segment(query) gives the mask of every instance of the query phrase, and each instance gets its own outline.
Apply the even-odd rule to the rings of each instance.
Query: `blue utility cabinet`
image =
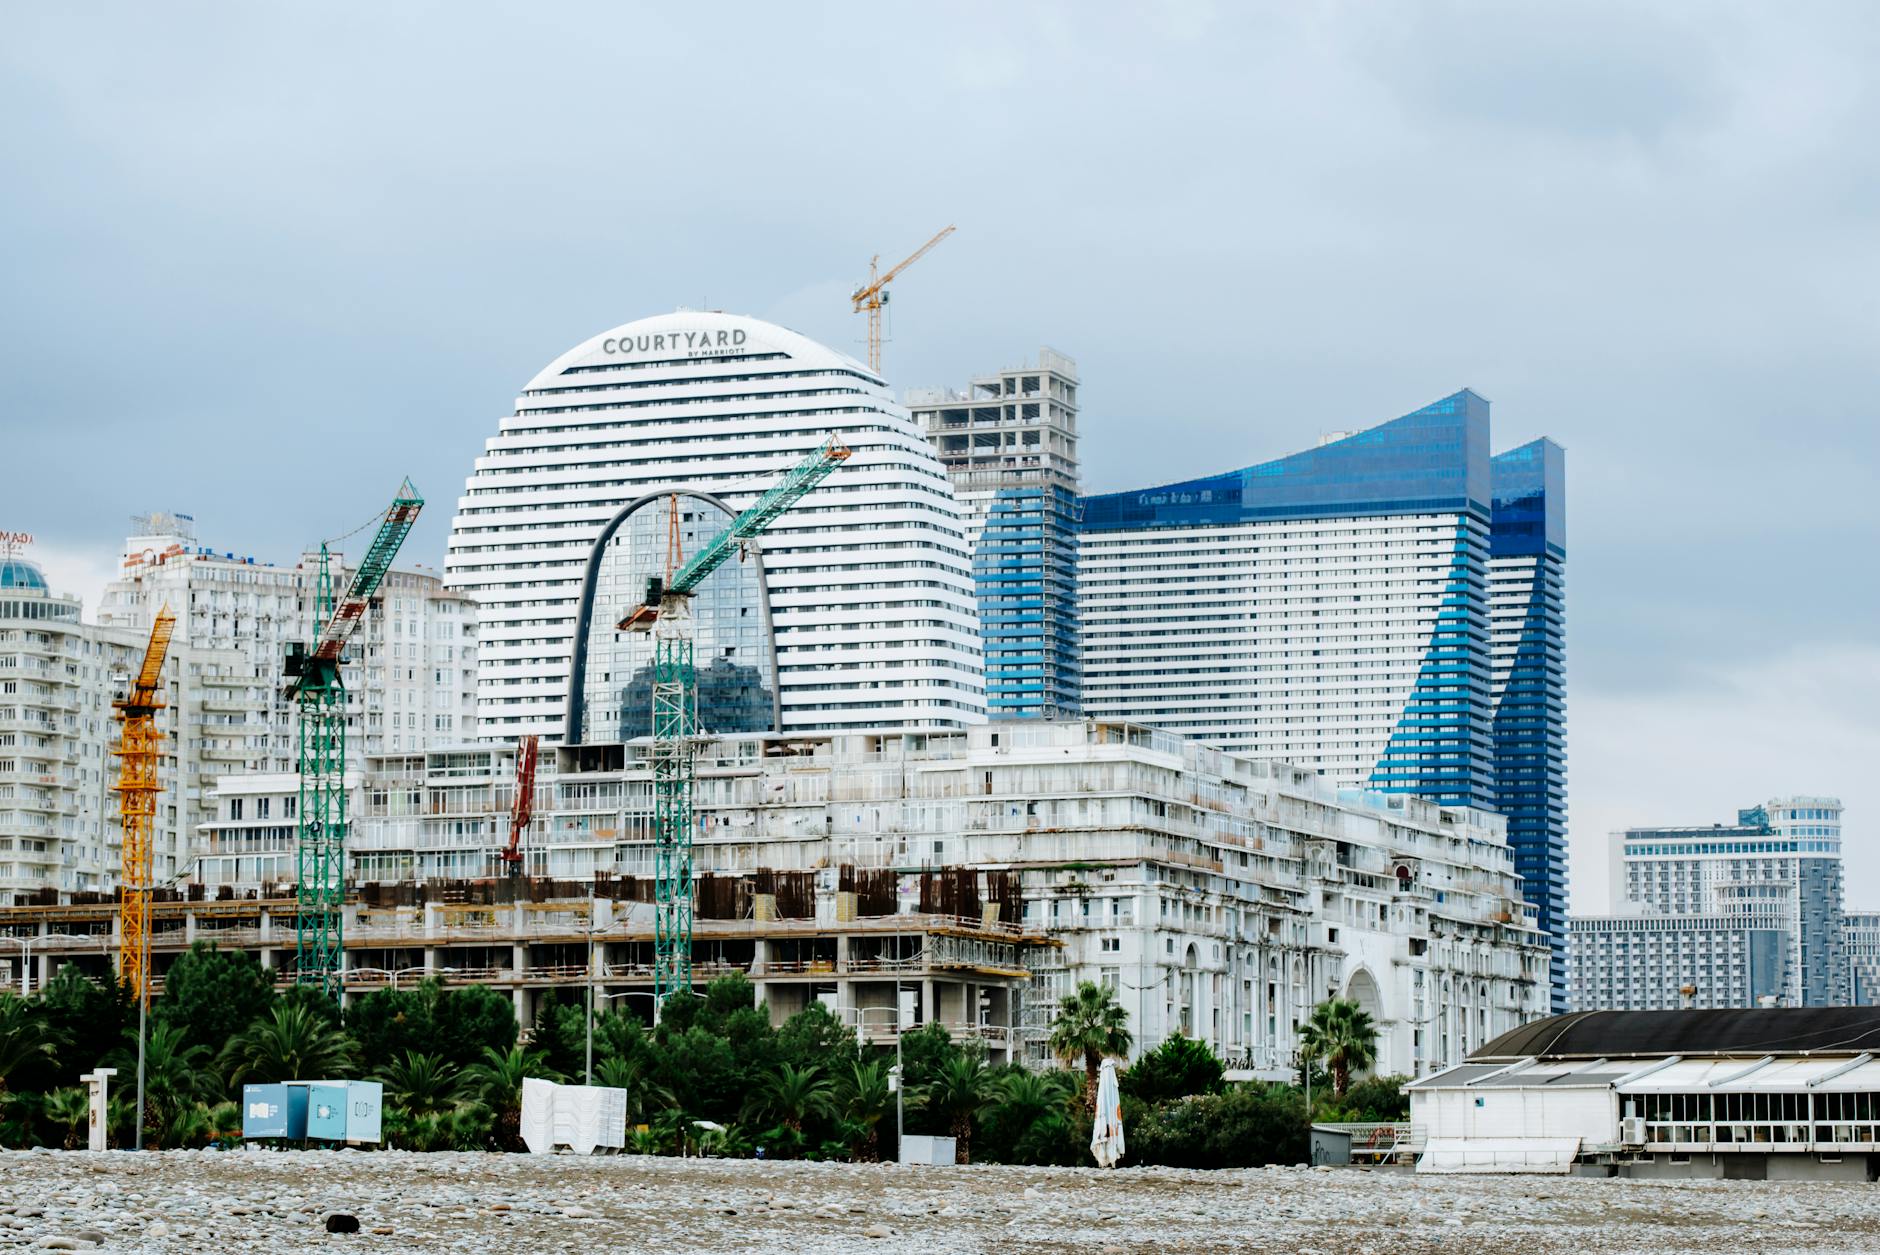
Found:
[[[306,1086],[289,1084],[244,1085],[242,1104],[242,1134],[244,1138],[279,1138],[297,1140],[307,1137],[308,1093]]]

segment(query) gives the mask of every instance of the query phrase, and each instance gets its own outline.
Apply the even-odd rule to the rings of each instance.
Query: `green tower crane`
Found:
[[[694,740],[697,730],[697,697],[694,658],[695,629],[689,602],[704,580],[734,554],[738,553],[851,454],[832,434],[689,560],[680,565],[677,498],[669,506],[667,572],[650,579],[645,602],[617,624],[618,631],[652,632],[654,640],[652,708],[656,878],[655,893],[655,1005],[659,1008],[672,993],[691,988],[693,892],[693,816]]]
[[[339,671],[343,649],[361,621],[424,503],[407,478],[380,522],[378,531],[343,594],[335,599],[326,543],[322,543],[314,622],[321,627],[311,646],[292,644],[286,659],[287,694],[299,707],[299,782],[296,859],[296,982],[318,986],[336,999],[340,992],[343,948],[344,850],[346,831],[346,694]]]

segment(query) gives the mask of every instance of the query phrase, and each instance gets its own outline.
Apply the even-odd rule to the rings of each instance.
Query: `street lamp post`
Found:
[[[895,1007],[853,1007],[859,1028],[865,1029],[865,1016],[870,1012],[894,1015],[896,1062],[890,1073],[891,1087],[896,1097],[896,1152],[898,1161],[902,1142],[904,1119],[904,1075],[902,1045],[903,1028],[898,983],[897,986],[897,1001]]]
[[[77,935],[71,934],[47,934],[25,937],[0,936],[0,941],[10,942],[20,947],[21,959],[20,996],[25,997],[31,994],[30,976],[31,954],[34,945],[53,941],[86,942],[98,941],[102,949],[108,945],[109,938],[108,934]]]

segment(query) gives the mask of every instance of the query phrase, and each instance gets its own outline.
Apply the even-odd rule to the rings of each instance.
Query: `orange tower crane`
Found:
[[[513,799],[508,842],[500,857],[511,877],[519,877],[523,870],[523,856],[520,849],[521,839],[528,827],[532,817],[534,789],[539,737],[531,733],[520,739],[517,750],[515,795]]]
[[[119,781],[115,789],[120,795],[122,839],[121,852],[120,942],[118,968],[120,982],[128,985],[141,1004],[147,999],[150,971],[149,922],[153,833],[158,792],[158,760],[162,737],[154,716],[164,705],[159,696],[161,672],[176,620],[166,605],[157,614],[139,673],[132,680],[127,694],[112,703],[122,722]]]
[[[871,258],[869,282],[851,294],[854,312],[866,312],[868,316],[868,361],[871,370],[879,373],[881,366],[882,310],[890,298],[886,288],[890,282],[954,231],[956,227],[949,225],[884,274],[878,273],[879,254]]]

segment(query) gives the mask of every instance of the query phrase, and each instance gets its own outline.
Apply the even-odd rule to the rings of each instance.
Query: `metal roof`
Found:
[[[1854,1055],[1880,1047],[1880,1007],[1823,1007],[1819,1008],[1724,1009],[1661,1011],[1587,1011],[1533,1021],[1494,1039],[1469,1056],[1469,1063],[1512,1063],[1527,1059],[1636,1059],[1679,1055],[1689,1059],[1764,1055]]]

